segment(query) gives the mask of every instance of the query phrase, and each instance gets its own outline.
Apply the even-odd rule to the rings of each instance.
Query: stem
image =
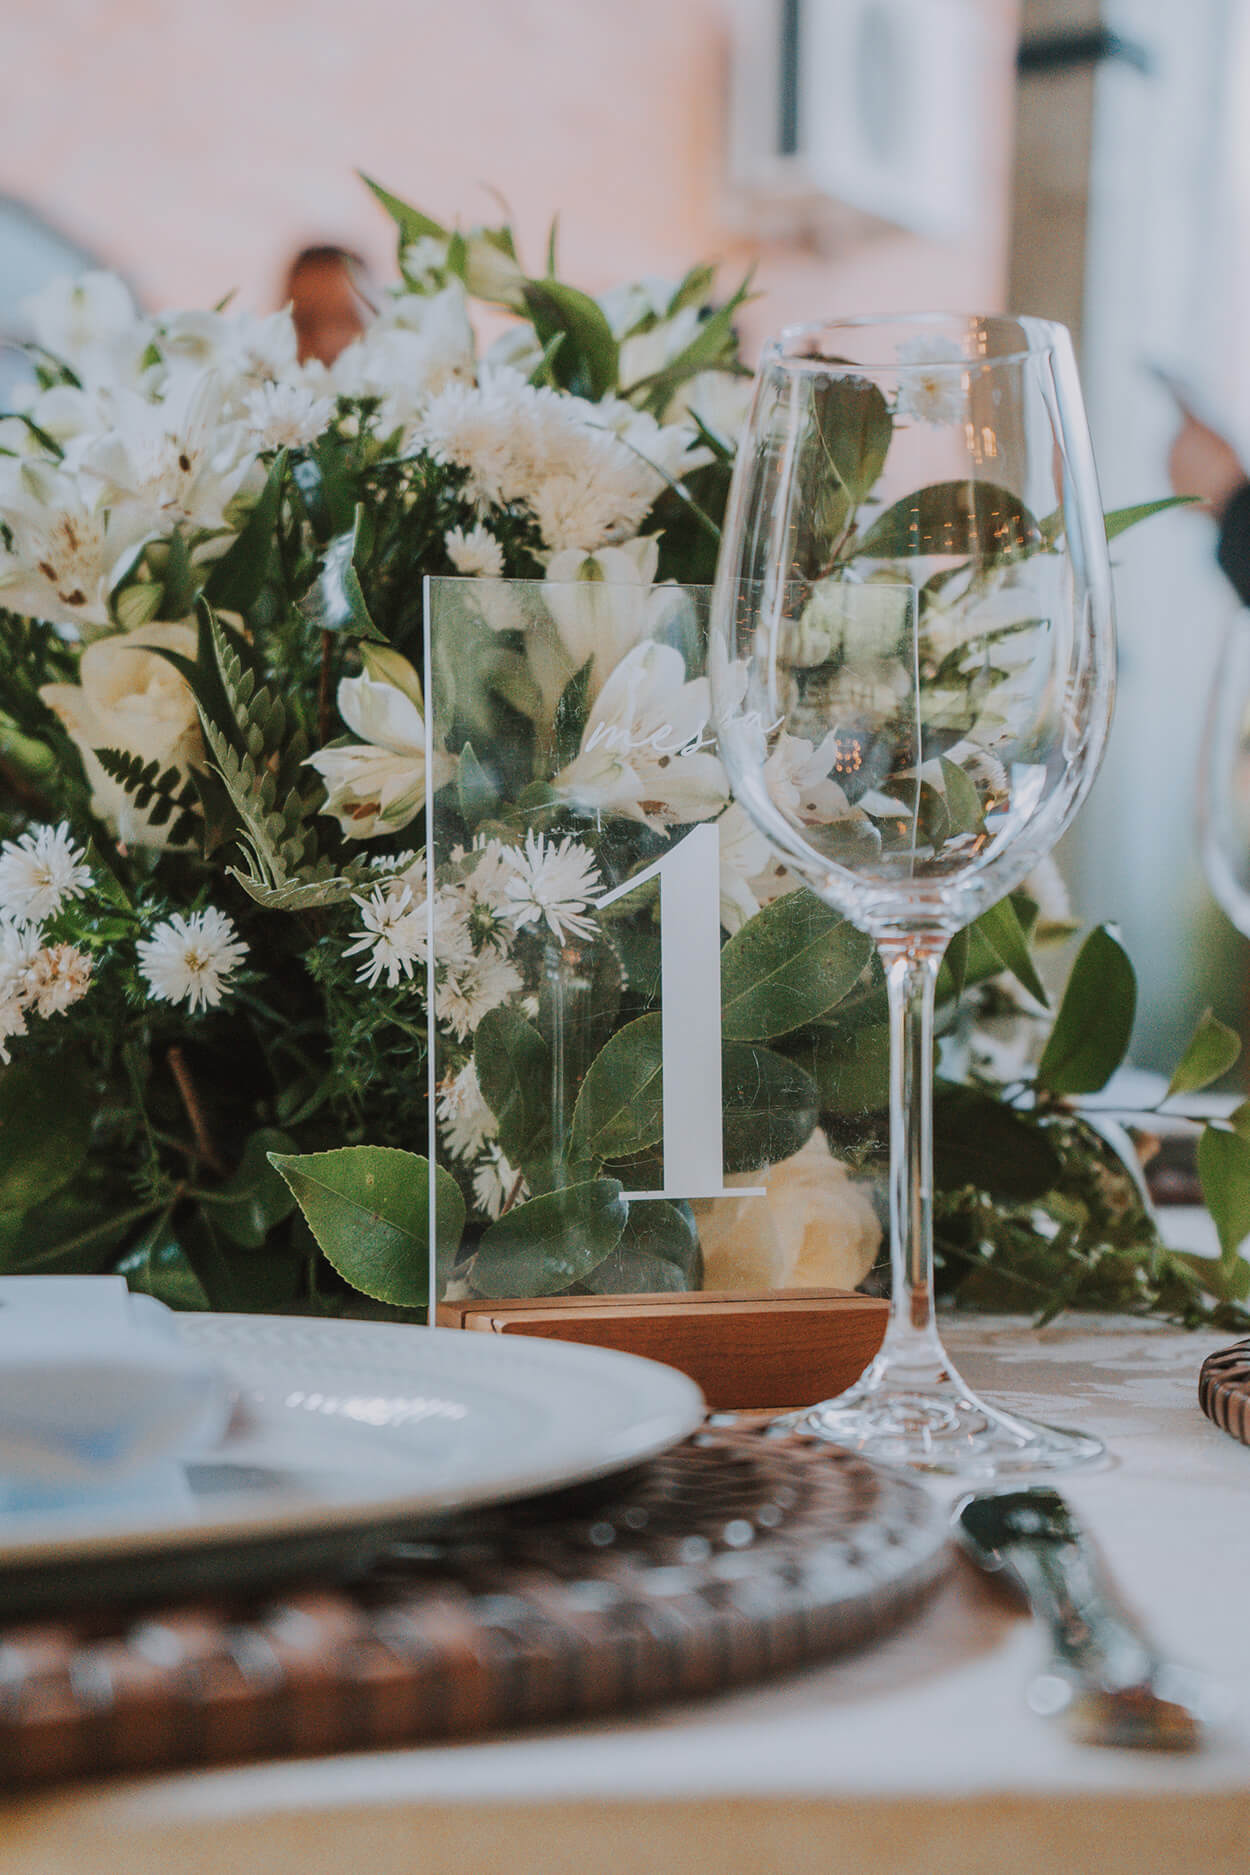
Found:
[[[226,1176],[228,1169],[216,1149],[195,1084],[181,1047],[172,1045],[167,1052],[167,1060],[191,1125],[197,1154],[219,1176]]]
[[[948,935],[927,932],[880,940],[879,947],[886,976],[890,1021],[890,1203],[892,1294],[888,1339],[929,1353],[936,1342],[933,1287],[933,1044],[937,978]]]
[[[319,744],[323,748],[330,739],[332,724],[332,677],[333,635],[324,629],[321,634],[321,655],[318,697],[318,722]]]

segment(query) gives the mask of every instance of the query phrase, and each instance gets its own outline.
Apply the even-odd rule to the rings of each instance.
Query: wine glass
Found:
[[[1250,937],[1250,625],[1243,611],[1231,617],[1212,685],[1200,758],[1198,791],[1200,844],[1203,864],[1212,893],[1237,930]]]
[[[1079,383],[1067,330],[1034,317],[861,318],[790,328],[766,346],[737,460],[713,597],[711,660],[717,729],[736,796],[777,854],[826,903],[873,937],[886,973],[890,1027],[890,1192],[892,1301],[883,1349],[848,1393],[789,1417],[786,1423],[890,1461],[977,1478],[1066,1468],[1101,1455],[1098,1439],[1029,1422],[982,1402],[956,1372],[939,1339],[933,1300],[932,1173],[933,1022],[938,969],[953,937],[1021,883],[1062,834],[1091,784],[1107,741],[1114,688],[1114,631],[1106,537]]]

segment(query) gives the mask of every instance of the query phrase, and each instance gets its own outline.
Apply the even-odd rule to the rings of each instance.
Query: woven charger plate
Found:
[[[285,1593],[100,1612],[0,1629],[0,1778],[10,1784],[193,1764],[321,1753],[470,1735],[711,1693],[879,1639],[917,1611],[945,1573],[949,1555],[941,1513],[917,1483],[829,1446],[716,1429],[614,1480],[476,1514],[392,1549],[355,1582],[307,1585]]]
[[[1199,1381],[1199,1399],[1203,1412],[1219,1427],[1244,1444],[1250,1445],[1250,1340],[1243,1340],[1230,1348],[1209,1356],[1202,1365]]]

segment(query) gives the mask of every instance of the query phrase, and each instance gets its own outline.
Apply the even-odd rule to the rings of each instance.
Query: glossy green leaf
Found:
[[[1199,497],[1188,495],[1175,495],[1145,502],[1110,511],[1104,517],[1107,537],[1109,541],[1141,522],[1158,514],[1177,507],[1190,505],[1197,501]]]
[[[401,247],[415,242],[424,237],[446,239],[448,232],[442,225],[389,191],[363,171],[357,171],[360,177],[398,226]]]
[[[952,834],[981,832],[984,824],[980,800],[975,785],[962,768],[942,755],[940,765],[950,830]]]
[[[474,1060],[482,1096],[497,1119],[499,1144],[513,1166],[526,1166],[550,1138],[552,1119],[552,1059],[544,1037],[514,1008],[504,1006],[488,1011],[479,1024],[474,1040]]]
[[[888,559],[923,556],[1008,560],[1033,552],[1044,543],[1038,521],[1011,491],[982,480],[961,480],[925,486],[886,509],[854,545],[853,555]]]
[[[819,1090],[822,1111],[841,1116],[855,1116],[884,1111],[889,1104],[890,1032],[887,1022],[857,1027],[844,1036],[832,1029],[819,1040],[814,1051],[812,1069]]]
[[[232,1178],[210,1195],[215,1223],[232,1242],[253,1250],[263,1246],[271,1231],[289,1216],[295,1205],[295,1197],[271,1161],[271,1154],[290,1154],[296,1147],[290,1136],[274,1128],[260,1128],[248,1138],[240,1164]]]
[[[143,1204],[120,1212],[102,1212],[99,1202],[74,1190],[61,1190],[43,1203],[27,1211],[0,1211],[0,1274],[77,1274],[104,1271],[136,1226],[149,1220],[155,1207]]]
[[[501,797],[493,781],[478,759],[471,743],[467,741],[461,750],[456,771],[457,800],[461,816],[470,830],[475,829],[482,820],[493,817],[499,809]]]
[[[204,1291],[212,1310],[239,1313],[265,1312],[291,1306],[300,1296],[303,1259],[286,1247],[270,1250],[244,1250],[231,1243],[219,1230],[208,1208],[199,1205],[190,1210],[180,1209],[175,1218],[176,1235],[192,1272]]]
[[[27,1212],[70,1183],[85,1159],[91,1137],[93,1110],[88,1071],[83,1063],[35,1057],[0,1068],[0,1211]]]
[[[1206,1127],[1199,1141],[1197,1163],[1204,1199],[1217,1229],[1223,1261],[1231,1264],[1238,1256],[1240,1247],[1250,1233],[1250,1141],[1237,1132],[1215,1125]]]
[[[871,940],[807,892],[795,892],[781,897],[743,925],[721,952],[723,1032],[727,1040],[768,1040],[790,1032],[822,1016],[838,1004],[859,978],[871,954]]]
[[[853,375],[822,382],[812,395],[813,432],[826,459],[855,505],[864,500],[875,484],[883,467],[893,434],[893,422],[886,400],[878,386],[869,380]]]
[[[371,547],[372,525],[365,503],[357,503],[351,532],[337,535],[327,546],[318,580],[300,601],[300,610],[314,629],[343,634],[360,639],[385,642],[384,634],[375,625],[366,603],[358,569],[367,560]]]
[[[630,1202],[628,1218],[618,1246],[586,1277],[585,1286],[597,1295],[687,1292],[700,1287],[702,1260],[694,1215],[687,1204],[651,1199]]]
[[[1028,945],[1028,938],[1013,900],[1008,897],[1001,900],[977,920],[975,929],[989,944],[1005,966],[1034,998],[1045,1007],[1049,1006],[1048,996],[1035,967]]]
[[[495,1297],[549,1295],[563,1293],[585,1280],[619,1243],[629,1210],[619,1180],[598,1178],[548,1193],[515,1207],[486,1229],[472,1263],[470,1281],[480,1295]]]
[[[1233,1029],[1216,1018],[1208,1008],[1199,1019],[1181,1060],[1173,1074],[1165,1098],[1197,1091],[1217,1080],[1235,1064],[1241,1054],[1241,1039]]]
[[[169,1214],[165,1213],[151,1224],[117,1266],[117,1273],[123,1275],[132,1291],[151,1295],[173,1309],[206,1311],[211,1306],[208,1295],[185,1250],[172,1228]]]
[[[970,1185],[998,1197],[1025,1200],[1040,1198],[1057,1183],[1061,1171],[1059,1160],[1042,1129],[983,1092],[970,1087],[943,1088],[935,1101],[934,1124],[935,1182],[940,1189],[951,1190]]]
[[[204,586],[205,597],[215,609],[245,613],[255,601],[265,581],[275,550],[276,530],[288,460],[287,451],[280,450],[270,469],[263,490],[243,529],[224,555],[215,562]]]
[[[661,1078],[662,1035],[660,1014],[649,1014],[621,1027],[598,1054],[587,1073],[576,1101],[570,1135],[570,1163],[587,1164],[608,1159],[628,1158],[659,1142],[662,1134],[662,1101]]]
[[[1040,1087],[1060,1096],[1099,1092],[1124,1060],[1131,1038],[1136,1006],[1136,980],[1132,964],[1118,939],[1107,926],[1099,926],[1087,938],[1074,964],[1036,1076]]]
[[[724,1046],[722,1059],[724,1167],[727,1173],[756,1171],[792,1156],[803,1147],[818,1122],[820,1095],[813,1078],[796,1063],[763,1047],[732,1041]]]
[[[366,1295],[397,1306],[420,1307],[428,1300],[429,1163],[424,1157],[392,1147],[357,1146],[304,1155],[271,1154],[271,1161],[290,1187],[325,1257],[346,1281]],[[436,1229],[440,1254],[458,1245],[464,1225],[464,1200],[454,1179],[440,1166],[436,1178]]]
[[[565,343],[551,360],[551,368],[558,383],[572,392],[598,400],[616,389],[619,372],[619,347],[605,316],[595,301],[578,289],[553,280],[527,280],[521,289],[526,307],[540,343],[545,347],[558,332],[564,335]]]

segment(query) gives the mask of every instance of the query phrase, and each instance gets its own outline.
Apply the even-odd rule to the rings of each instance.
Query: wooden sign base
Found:
[[[644,1295],[618,1298],[568,1297],[466,1301],[439,1305],[438,1325],[498,1333],[519,1333],[588,1343],[649,1357],[687,1372],[703,1390],[711,1409],[790,1408],[829,1398],[850,1386],[878,1350],[884,1333],[889,1304],[857,1293],[800,1290],[765,1294],[701,1292],[694,1296]]]

